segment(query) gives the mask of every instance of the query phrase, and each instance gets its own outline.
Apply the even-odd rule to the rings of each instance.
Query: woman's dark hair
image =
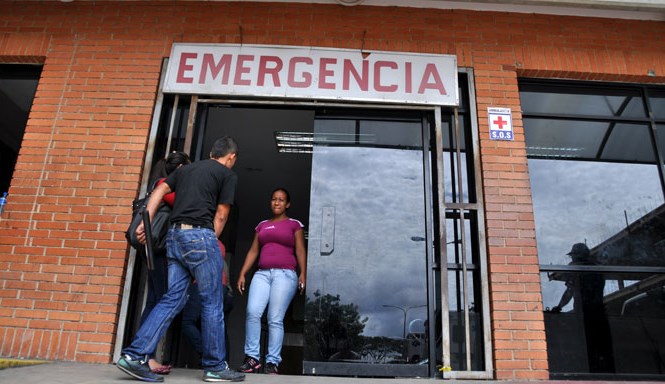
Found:
[[[189,156],[185,152],[177,151],[173,151],[165,158],[159,160],[154,166],[152,170],[150,180],[154,180],[164,178],[166,177],[181,165],[185,165],[191,163]]]
[[[279,187],[275,189],[274,189],[271,194],[271,199],[274,194],[274,193],[278,191],[282,191],[286,196],[286,202],[289,203],[290,203],[290,195],[288,191],[285,188]]]
[[[165,161],[165,170],[167,175],[171,173],[181,165],[186,165],[191,163],[190,159],[187,153],[178,151],[174,151],[168,155]]]

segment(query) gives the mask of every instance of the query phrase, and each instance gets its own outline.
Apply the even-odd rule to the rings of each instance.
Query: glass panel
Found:
[[[0,124],[0,162],[2,166],[0,170],[0,196],[8,191],[23,138],[28,117],[41,73],[42,66],[1,64],[0,69],[0,113],[2,117]]]
[[[658,148],[659,152],[663,155],[664,161],[665,159],[665,124],[657,124],[656,127],[656,136]]]
[[[361,120],[359,125],[360,127],[360,134],[374,138],[373,145],[382,146],[416,148],[422,148],[422,135],[413,135],[413,122],[392,122],[388,124],[384,121]]]
[[[469,166],[473,164],[473,159],[467,163],[467,157],[473,157],[472,153],[466,151],[466,148],[471,146],[465,144],[466,137],[464,128],[460,128],[461,150],[462,167],[463,197],[460,199],[458,187],[457,158],[455,138],[455,132],[453,124],[447,121],[442,122],[443,143],[444,153],[443,152],[444,172],[444,189],[445,193],[444,200],[447,203],[476,203],[475,193],[470,189],[474,187],[468,175]],[[465,117],[460,114],[460,127],[465,127]],[[469,196],[472,196],[471,201]],[[455,117],[450,116],[451,119]]]
[[[615,117],[638,118],[647,117],[639,90],[635,89],[620,89],[616,90],[592,88],[579,88],[567,87],[563,90],[555,85],[532,86],[520,85],[520,98],[523,114],[540,113],[559,115],[580,115],[604,117]]]
[[[536,228],[536,234],[540,264],[566,264],[571,260],[567,255],[574,243],[586,243],[596,263],[600,265],[653,266],[665,265],[665,256],[661,242],[665,219],[663,215],[663,198],[656,166],[650,165],[530,159],[529,164]]]
[[[459,210],[446,210],[446,233],[447,244],[446,242],[448,262],[450,264],[454,264],[461,268],[462,262],[461,222],[459,218],[460,214]],[[469,268],[473,263],[471,245],[472,245],[471,238],[472,238],[471,227],[468,218],[465,222],[465,229],[464,227],[466,246],[466,263]],[[470,214],[470,212],[466,212],[467,218]]]
[[[525,118],[525,128],[527,148],[527,154],[531,157],[565,159],[571,158],[586,159],[597,159],[611,161],[654,162],[655,156],[651,144],[648,127],[644,125],[622,124],[603,122],[569,121],[565,120]]]
[[[603,372],[657,374],[663,374],[663,357],[665,353],[665,303],[665,274],[638,274],[567,271],[541,274],[541,279],[546,309],[544,315],[548,348],[549,367],[552,372]],[[560,311],[557,306],[560,302],[564,304]]]
[[[375,135],[375,144],[395,146],[395,148],[382,148],[375,145],[314,145],[312,159],[312,175],[308,253],[308,274],[304,358],[308,361],[377,364],[418,364],[425,360],[427,293],[426,243],[422,239],[426,238],[422,143],[414,148],[422,139],[420,122],[372,122],[362,121],[363,131]],[[335,125],[349,126],[342,121],[316,120],[315,136],[325,127],[327,132],[335,131]]]
[[[665,120],[665,91],[651,91],[650,89],[649,96],[650,108],[653,114],[655,119],[660,120]]]
[[[618,123],[614,125],[611,133],[600,156],[600,160],[619,160],[633,162],[644,162],[653,163],[656,161],[648,126]]]
[[[466,350],[467,346],[466,339],[464,305],[462,293],[463,282],[462,281],[463,272],[460,270],[448,270],[449,285],[450,331],[451,364],[452,370],[468,370],[466,358]],[[482,307],[479,290],[474,285],[474,281],[479,282],[480,278],[477,272],[471,271],[467,271],[468,286],[467,301],[469,310],[470,338],[469,344],[471,356],[471,366],[470,370],[483,370],[484,352],[483,344],[482,317],[481,311]]]

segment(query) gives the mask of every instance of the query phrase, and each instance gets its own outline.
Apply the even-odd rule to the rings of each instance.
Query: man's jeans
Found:
[[[168,278],[168,290],[138,330],[130,346],[121,351],[134,359],[143,358],[155,350],[159,341],[167,330],[173,319],[183,308],[187,300],[187,293],[193,276],[197,282],[201,299],[201,317],[203,352],[201,364],[205,371],[219,371],[227,368],[224,334],[224,321],[222,291],[222,283],[223,261],[214,231],[210,229],[201,229],[197,228],[184,230],[171,228],[167,236]]]
[[[203,348],[199,322],[201,317],[201,299],[198,290],[197,284],[191,284],[189,288],[188,299],[186,304],[182,311],[181,331],[197,353],[202,354]],[[224,313],[226,319],[229,314],[233,307],[233,295],[229,287],[223,285],[224,301]],[[225,348],[228,361],[229,344],[228,333],[225,328]]]
[[[146,303],[139,321],[139,325],[143,324],[152,310],[157,304],[166,291],[167,289],[167,277],[168,269],[167,265],[166,252],[163,252],[162,254],[154,256],[154,268],[152,271],[148,270],[147,291]],[[145,258],[145,252],[137,252],[138,256]],[[150,359],[155,357],[154,351],[149,355]]]
[[[287,269],[269,269],[256,271],[251,280],[248,297],[246,321],[246,336],[244,349],[247,356],[260,360],[261,317],[267,305],[268,307],[267,319],[268,323],[268,352],[266,358],[266,363],[272,363],[278,365],[281,361],[281,351],[284,335],[283,321],[287,310],[296,292],[298,279],[295,271]]]

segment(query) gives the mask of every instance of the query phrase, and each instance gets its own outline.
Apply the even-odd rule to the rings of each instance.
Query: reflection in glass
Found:
[[[584,89],[558,88],[555,84],[547,85],[546,92],[536,86],[528,87],[521,84],[520,100],[523,112],[528,113],[544,113],[564,115],[586,115],[610,117],[621,117],[630,118],[647,116],[638,90],[619,90],[601,89],[597,87]]]
[[[621,124],[605,122],[572,121],[536,118],[525,118],[527,150],[528,156],[532,158],[545,158],[562,160],[569,159],[582,159],[612,161],[646,162],[651,163],[655,162],[655,156],[652,148],[648,126],[633,124]]]
[[[313,145],[308,254],[308,282],[306,308],[304,360],[308,361],[374,364],[427,364],[427,316],[426,243],[420,240],[426,238],[422,143],[421,122],[361,121],[353,126],[376,136],[375,145]],[[336,125],[349,127],[348,122],[324,120],[317,120],[314,134],[334,132]]]
[[[664,229],[663,198],[656,166],[650,165],[574,161],[559,161],[531,159],[529,165],[540,264],[567,264],[569,260],[566,254],[575,242],[587,243],[598,265],[657,266],[665,265],[663,246],[659,243]]]
[[[541,274],[542,291],[551,298],[544,314],[548,349],[548,358],[551,371],[572,373],[601,372],[660,374],[664,373],[665,339],[665,275],[567,271]],[[574,291],[572,301],[559,312],[550,305],[558,303],[558,296],[571,289]]]
[[[459,210],[448,210],[446,214],[446,221],[447,239],[453,239],[446,244],[448,259],[448,296],[450,331],[450,343],[451,365],[454,370],[482,370],[484,364],[482,322],[482,300],[480,284],[481,280],[476,245],[472,240],[476,236],[472,232],[476,216],[474,212],[466,212],[464,221],[466,241],[466,277],[464,273],[464,268],[462,264],[462,247],[460,226],[461,226]],[[469,339],[467,343],[465,324],[465,308],[468,312],[469,326]],[[470,354],[471,367],[467,367],[467,344]]]
[[[643,108],[649,104],[638,87],[594,87],[565,84],[526,82],[520,85],[539,259],[550,372],[554,374],[596,373],[665,374],[665,297],[663,289],[665,278],[665,206],[661,181],[656,150],[664,148],[660,130],[656,135],[658,142],[654,143],[650,129],[654,124]],[[659,102],[653,98],[651,107]]]
[[[653,113],[655,119],[660,120],[665,120],[665,91],[650,91],[649,95],[650,109]]]

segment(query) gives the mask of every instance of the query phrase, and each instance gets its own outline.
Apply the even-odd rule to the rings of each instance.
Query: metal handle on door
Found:
[[[323,207],[322,212],[321,239],[320,252],[322,256],[326,256],[332,254],[334,250],[334,243],[335,221],[335,207]]]

